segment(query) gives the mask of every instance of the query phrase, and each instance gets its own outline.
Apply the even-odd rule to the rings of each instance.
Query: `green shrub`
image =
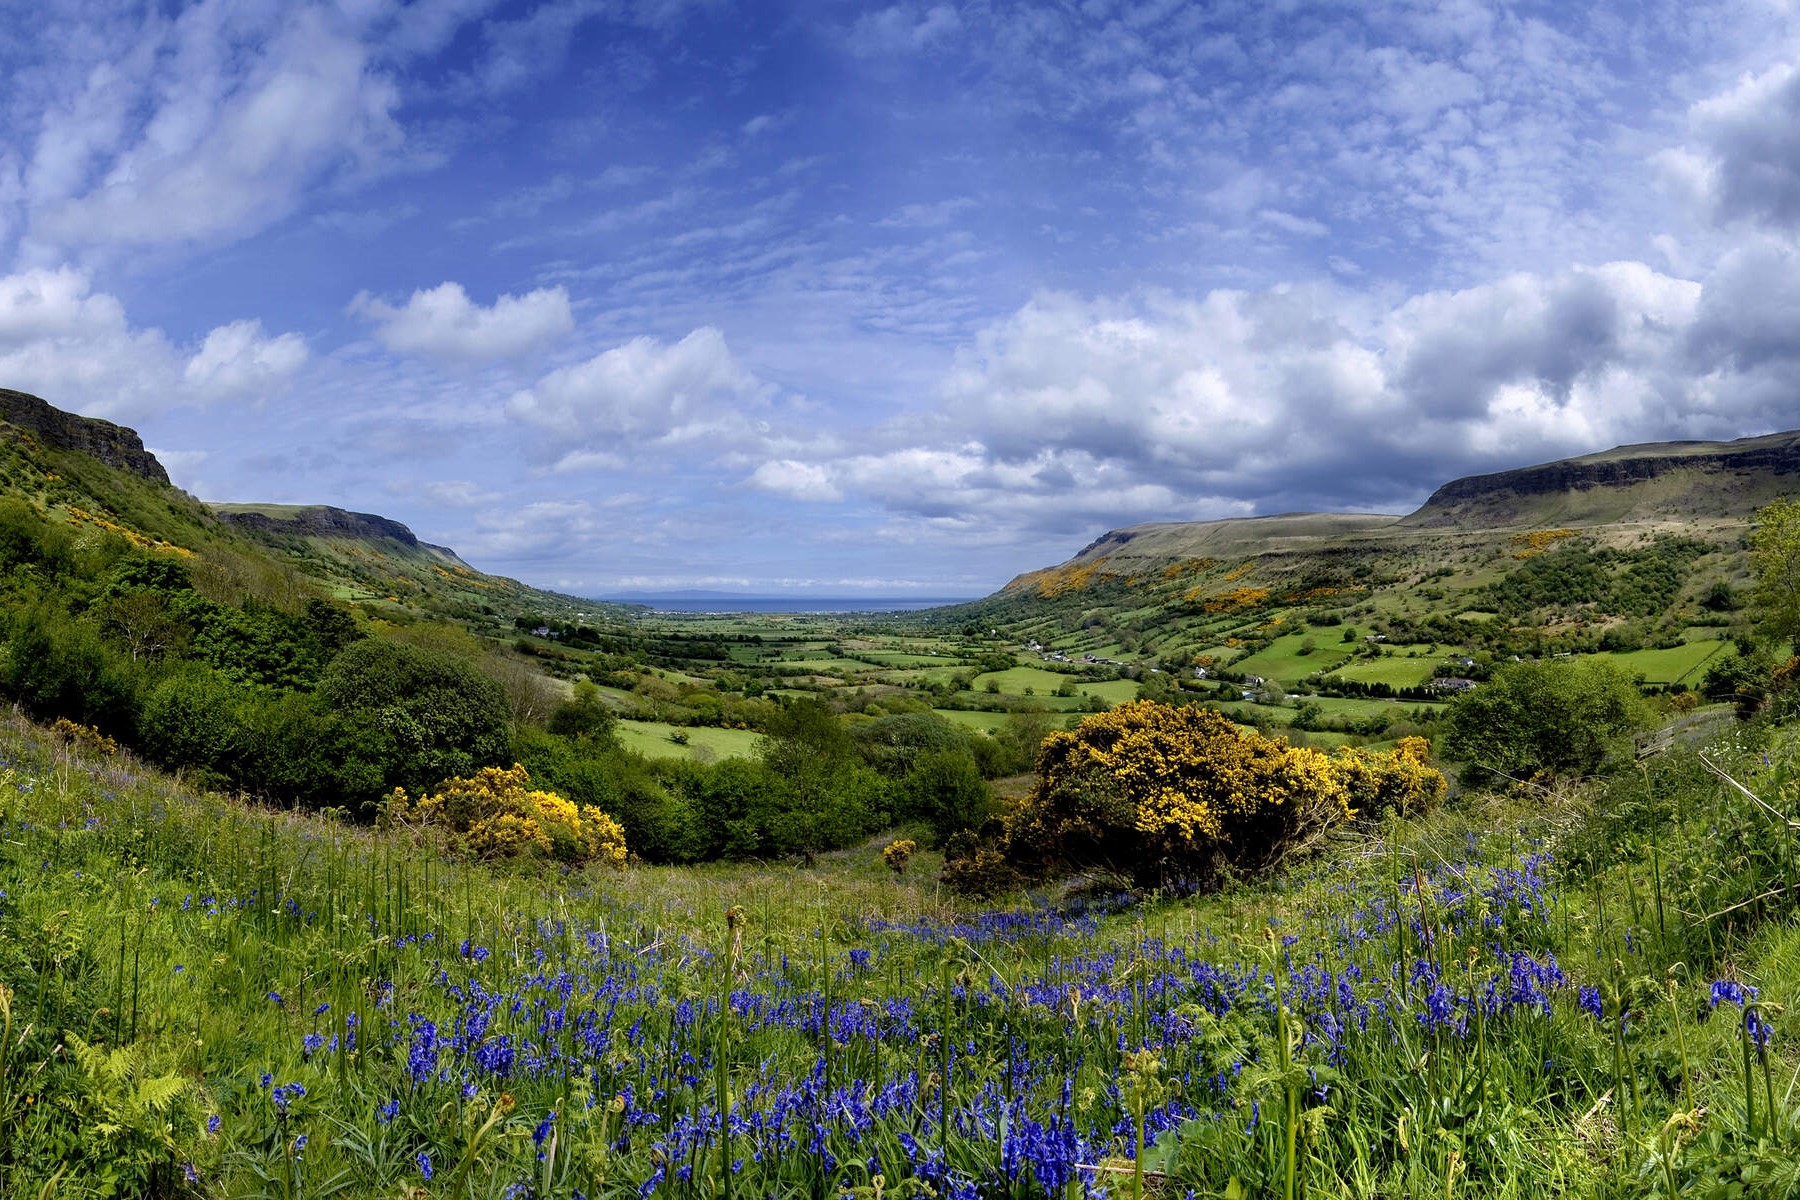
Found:
[[[1631,734],[1647,726],[1650,714],[1632,679],[1616,664],[1600,659],[1555,659],[1509,664],[1496,671],[1490,681],[1457,697],[1445,715],[1444,749],[1449,758],[1468,764],[1467,781],[1500,776],[1522,779],[1539,774],[1586,775],[1600,770],[1610,753],[1616,752]]]

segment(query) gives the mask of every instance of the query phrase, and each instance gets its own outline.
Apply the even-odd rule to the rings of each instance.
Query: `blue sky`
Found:
[[[0,0],[0,384],[137,427],[180,485],[205,499],[332,503],[396,517],[486,569],[584,595],[693,587],[826,594],[979,595],[1122,524],[1314,509],[1407,511],[1444,479],[1645,440],[1747,436],[1800,425],[1800,21],[1787,3],[1522,4],[612,0],[93,4]]]

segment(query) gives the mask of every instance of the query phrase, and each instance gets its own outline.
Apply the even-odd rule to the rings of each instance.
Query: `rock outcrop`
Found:
[[[362,540],[388,539],[413,548],[422,545],[414,534],[405,524],[374,514],[353,512],[330,506],[301,506],[276,515],[255,510],[235,511],[222,507],[215,510],[220,519],[236,525],[261,532],[282,535],[345,538]]]
[[[83,453],[105,464],[163,485],[170,484],[166,469],[144,445],[137,431],[96,418],[85,417],[57,409],[37,396],[0,387],[0,420],[30,433],[42,442],[55,448]]]

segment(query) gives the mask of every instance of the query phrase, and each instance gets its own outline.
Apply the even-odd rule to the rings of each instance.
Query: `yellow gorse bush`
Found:
[[[1040,750],[1037,782],[1031,794],[1007,816],[998,850],[1028,878],[1083,864],[1105,866],[1131,874],[1210,878],[1221,869],[1261,870],[1313,845],[1325,831],[1359,814],[1424,811],[1444,795],[1445,777],[1427,764],[1428,745],[1423,738],[1406,738],[1388,754],[1348,748],[1333,755],[1239,728],[1216,710],[1140,700],[1085,719],[1075,730],[1050,734]]]
[[[613,867],[623,867],[629,857],[623,828],[614,818],[593,805],[579,806],[554,793],[531,789],[527,769],[517,763],[509,769],[486,767],[469,776],[449,778],[415,802],[397,787],[386,808],[388,822],[410,820],[420,824],[441,827],[460,837],[469,853],[488,860],[535,853],[567,862],[597,861]]]

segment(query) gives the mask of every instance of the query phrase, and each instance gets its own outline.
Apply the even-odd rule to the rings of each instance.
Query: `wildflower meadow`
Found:
[[[942,858],[922,849],[904,875],[883,862],[878,843],[799,866],[489,868],[422,841],[197,795],[105,748],[68,748],[16,723],[5,729],[0,786],[0,1192],[27,1197],[723,1197],[1780,1196],[1796,1192],[1796,1056],[1784,1006],[1800,967],[1791,903],[1795,749],[1787,729],[1750,726],[1600,787],[1467,795],[1435,814],[1348,835],[1269,885],[1233,885],[1205,898],[1121,893],[1100,882],[986,911],[960,910],[934,880]]]

